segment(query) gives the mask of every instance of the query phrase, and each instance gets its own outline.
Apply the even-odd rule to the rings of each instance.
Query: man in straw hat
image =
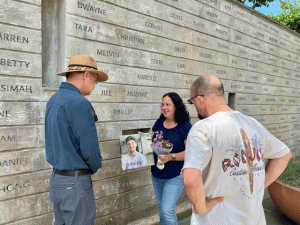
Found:
[[[102,165],[102,158],[100,152],[95,123],[97,117],[90,102],[84,96],[90,95],[96,84],[107,80],[108,76],[103,72],[98,70],[96,61],[92,57],[85,55],[78,55],[70,58],[67,71],[56,74],[67,77],[67,81],[62,83],[59,89],[50,99],[46,107],[45,128],[46,154],[47,160],[53,167],[53,171],[50,180],[50,198],[53,203],[55,219],[55,225],[77,225],[89,225],[94,223],[95,213],[95,202],[91,178],[90,175],[95,173]]]
[[[283,172],[292,156],[292,154],[287,146],[267,131],[267,129],[254,119],[230,108],[226,103],[224,96],[224,90],[223,85],[219,79],[212,75],[205,75],[195,80],[191,85],[190,92],[192,98],[187,101],[191,104],[194,104],[197,111],[204,119],[195,123],[188,135],[185,154],[185,160],[183,168],[183,179],[187,193],[193,205],[193,213],[191,219],[191,224],[196,225],[211,225],[216,224],[229,225],[233,224],[254,225],[264,225],[266,224],[262,202],[265,189]],[[265,169],[265,159],[270,159]]]

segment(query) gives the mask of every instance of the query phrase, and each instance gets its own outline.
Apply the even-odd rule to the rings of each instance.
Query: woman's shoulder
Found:
[[[163,121],[161,119],[157,119],[153,127],[153,129],[155,129],[163,127]]]
[[[190,122],[184,122],[180,124],[179,123],[179,127],[188,128],[189,130],[192,126]]]

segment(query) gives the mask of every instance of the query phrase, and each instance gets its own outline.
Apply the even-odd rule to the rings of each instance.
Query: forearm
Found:
[[[280,158],[270,159],[267,165],[265,172],[265,188],[266,188],[278,178],[285,169],[289,161],[292,157],[292,153],[290,152],[284,156]]]

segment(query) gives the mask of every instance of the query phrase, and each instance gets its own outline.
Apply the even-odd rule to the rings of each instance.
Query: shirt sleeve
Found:
[[[265,131],[266,133],[267,131],[266,143],[266,147],[264,152],[264,156],[266,159],[270,159],[279,158],[285,156],[290,151],[288,147],[282,142],[273,135],[264,127]]]
[[[71,117],[70,119],[74,134],[80,146],[79,149],[79,154],[81,154],[85,163],[89,166],[92,174],[96,172],[100,168],[102,167],[102,159],[99,146],[96,128],[94,119],[93,114],[93,109],[89,101],[82,101],[74,104],[71,113]]]
[[[141,154],[141,159],[142,163],[141,164],[142,166],[146,166],[147,164],[147,160],[145,156]]]
[[[187,143],[185,152],[185,156],[184,165],[182,170],[186,168],[195,168],[201,170],[199,171],[203,171],[206,167],[211,159],[212,155],[212,150],[211,141],[209,136],[209,132],[205,127],[200,124],[195,124],[192,128],[189,133],[187,139]]]

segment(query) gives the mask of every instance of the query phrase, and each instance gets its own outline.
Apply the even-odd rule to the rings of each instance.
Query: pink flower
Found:
[[[157,142],[157,138],[152,139],[155,141],[153,142]]]

